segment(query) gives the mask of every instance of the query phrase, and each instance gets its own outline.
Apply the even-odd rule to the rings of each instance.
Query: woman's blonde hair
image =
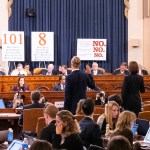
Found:
[[[69,136],[70,134],[79,133],[80,131],[79,125],[77,121],[74,117],[74,116],[70,111],[66,110],[62,110],[58,112],[57,115],[63,122],[67,123],[67,124],[63,129],[63,130],[62,134],[66,136]]]
[[[80,100],[77,105],[76,111],[76,115],[83,115],[84,114],[82,109],[82,105],[84,101],[84,99],[80,99]]]
[[[118,118],[118,120],[116,126],[116,130],[120,130],[121,131],[125,129],[126,128],[132,129],[131,128],[131,122],[135,121],[136,120],[136,116],[133,112],[129,111],[124,111],[121,113],[120,114]]]
[[[109,101],[111,102],[107,102],[109,103],[105,105],[105,113],[106,121],[109,125],[112,130],[115,123],[116,124],[118,117],[113,119],[112,114],[113,106],[117,106],[118,108],[119,113],[120,113],[120,109],[118,104],[114,101]]]

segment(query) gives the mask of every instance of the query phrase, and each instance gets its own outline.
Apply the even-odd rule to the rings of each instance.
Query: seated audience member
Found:
[[[4,71],[2,70],[2,66],[0,64],[0,76],[2,76],[6,75]]]
[[[99,145],[97,146],[102,146],[102,144],[101,133],[100,128],[98,124],[94,122],[93,118],[94,108],[94,103],[92,99],[85,99],[82,104],[82,109],[85,116],[79,123],[81,131],[80,134],[80,136],[83,142],[83,145],[87,148],[89,148],[90,144]]]
[[[77,102],[76,115],[83,115],[82,104],[84,101],[84,99],[80,99],[78,103]]]
[[[18,123],[21,127],[23,124],[23,110],[25,109],[40,108],[44,108],[45,105],[43,103],[39,103],[40,97],[40,92],[38,91],[33,91],[32,93],[31,91],[31,96],[30,96],[32,103],[32,104],[25,105],[24,104],[23,109],[19,118]]]
[[[27,75],[27,72],[23,69],[23,65],[20,63],[18,63],[17,68],[18,69],[14,69],[11,73],[12,76],[25,75]]]
[[[101,133],[104,134],[105,134],[106,130],[106,125],[109,124],[110,132],[109,130],[110,135],[113,131],[115,129],[118,118],[120,112],[119,105],[114,101],[110,101],[109,103],[105,105],[105,113],[100,116],[97,121],[97,122],[100,127]]]
[[[18,85],[13,86],[11,90],[12,91],[16,91],[23,92],[30,91],[29,86],[28,87],[25,83],[25,78],[20,76],[18,79]]]
[[[94,63],[93,61],[91,74],[94,75],[103,75],[105,73],[103,71],[99,70],[98,69],[98,65],[95,61]]]
[[[82,141],[79,135],[79,126],[76,119],[74,117],[72,113],[66,110],[62,110],[58,112],[56,116],[56,134],[53,138],[53,140],[52,144],[54,149],[59,149],[76,150],[83,150],[83,146]]]
[[[114,136],[114,137],[110,139],[107,145],[107,150],[132,150],[131,144],[129,143],[128,139],[122,136]]]
[[[63,75],[67,76],[67,75],[71,73],[69,72],[71,71],[67,70],[67,66],[66,65],[62,65],[61,67],[61,71]]]
[[[113,95],[108,96],[108,101],[114,101],[118,104],[120,108],[120,112],[124,111],[123,110],[123,106],[122,108],[123,101],[120,95],[116,94],[111,94]]]
[[[133,126],[136,119],[136,115],[132,112],[128,111],[124,111],[121,113],[120,114],[118,118],[117,125],[116,123],[116,128],[114,132],[111,136],[112,137],[117,135],[121,135],[127,138],[129,141],[132,147],[133,143],[133,135],[132,130],[131,132]]]
[[[64,75],[60,75],[59,78],[59,83],[54,86],[53,91],[64,91],[65,89],[65,82],[66,76]]]
[[[40,74],[45,75],[56,75],[58,73],[54,71],[54,65],[53,64],[49,64],[47,70],[44,70],[44,69],[40,71],[39,75]]]
[[[62,75],[62,70],[61,66],[62,65],[58,66],[57,75]]]
[[[138,74],[141,75],[148,75],[148,71],[142,68],[142,65],[139,64],[138,67],[139,65],[139,70]]]
[[[107,98],[105,97],[105,93],[106,92],[102,91],[101,92],[96,94],[95,106],[96,105],[105,105],[107,102]]]
[[[127,66],[125,62],[122,62],[120,66],[120,68],[115,69],[113,74],[116,75],[129,75],[129,70],[128,72]]]
[[[53,150],[52,145],[48,142],[44,140],[38,140],[36,141],[31,145],[30,150]]]
[[[54,134],[55,136],[56,132],[56,125],[55,127],[56,119],[56,115],[58,111],[57,107],[54,105],[50,104],[45,108],[44,113],[45,122],[47,126],[42,129],[40,134],[40,138],[41,140],[45,140],[51,143],[52,143],[52,138]]]
[[[27,63],[25,63],[24,68],[28,73],[28,75],[32,75],[32,72],[30,70],[30,65]]]

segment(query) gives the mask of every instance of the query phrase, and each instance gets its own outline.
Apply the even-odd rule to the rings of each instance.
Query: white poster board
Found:
[[[7,32],[2,32],[2,61],[24,61],[24,36],[24,32],[18,31],[5,31]]]
[[[54,61],[54,32],[32,32],[31,35],[32,40],[31,47],[31,60],[34,61]]]
[[[106,43],[107,45],[106,41],[108,40],[104,39],[77,39],[77,56],[80,57],[81,60],[94,60],[105,61],[106,59],[106,48],[107,47]]]

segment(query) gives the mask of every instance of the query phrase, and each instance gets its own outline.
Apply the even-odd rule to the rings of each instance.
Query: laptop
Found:
[[[15,140],[17,139],[13,140],[13,141],[9,146],[7,149],[8,150],[21,150],[22,148],[22,146],[23,142],[19,140]]]
[[[0,131],[0,144],[4,143],[7,139],[8,131],[9,130],[2,130],[4,131]]]
[[[138,124],[138,128],[137,131],[138,135],[140,135],[145,136],[149,128],[149,121],[144,119],[141,119],[137,118],[136,120],[136,124]]]
[[[6,108],[4,103],[3,99],[0,99],[0,108]]]

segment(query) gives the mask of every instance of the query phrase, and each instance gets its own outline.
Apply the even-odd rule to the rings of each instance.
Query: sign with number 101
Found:
[[[24,61],[24,32],[12,31],[5,31],[7,32],[2,32],[2,61]]]
[[[34,61],[54,61],[54,33],[52,32],[32,32],[31,35],[32,40],[31,49],[31,60]]]

